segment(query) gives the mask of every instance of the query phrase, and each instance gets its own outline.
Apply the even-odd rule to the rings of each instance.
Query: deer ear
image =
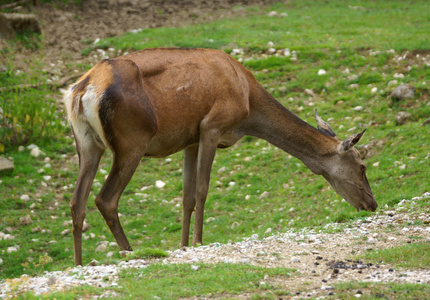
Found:
[[[334,137],[336,137],[336,135],[333,130],[329,125],[329,124],[324,121],[317,113],[317,111],[315,108],[315,116],[317,123],[317,129],[321,132],[327,135]]]
[[[364,134],[366,130],[365,128],[363,131],[357,134],[351,136],[347,139],[342,142],[341,146],[341,150],[346,152],[347,151],[351,149],[354,145],[358,143],[361,138]]]

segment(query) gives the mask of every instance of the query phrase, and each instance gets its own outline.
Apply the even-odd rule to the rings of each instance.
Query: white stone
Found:
[[[191,265],[191,270],[195,271],[199,271],[200,270],[200,266],[196,265]]]
[[[7,249],[7,253],[11,253],[19,251],[18,250],[18,248],[16,247],[8,247]]]
[[[379,90],[378,89],[377,87],[373,87],[371,90],[371,93],[375,93]]]
[[[362,106],[357,106],[352,109],[355,111],[360,111],[364,110],[364,107]]]
[[[42,152],[37,146],[30,151],[30,155],[34,156],[35,157],[39,157],[39,156],[44,154],[43,150]]]
[[[300,263],[300,259],[297,257],[292,257],[290,261],[293,263]]]
[[[398,81],[396,80],[393,80],[389,81],[387,85],[389,86],[393,86],[398,84]]]
[[[46,181],[50,181],[52,177],[53,176],[47,175],[42,177],[44,178],[43,179]]]
[[[160,180],[157,180],[155,184],[156,187],[161,189],[162,188],[166,185],[166,183]]]
[[[266,191],[264,191],[259,197],[259,199],[268,198],[270,195],[270,193]]]
[[[25,194],[21,195],[20,199],[25,202],[29,201],[30,199],[29,195]]]
[[[95,250],[95,252],[106,252],[107,248],[107,245],[105,243],[101,243],[100,246],[99,244]]]
[[[278,12],[276,11],[272,11],[268,13],[269,18],[270,17],[274,17],[278,16]]]
[[[318,72],[318,75],[322,76],[320,75],[325,75],[327,73],[324,69],[320,69]]]
[[[19,146],[18,150],[19,152],[23,152],[25,149],[25,147],[23,146]]]

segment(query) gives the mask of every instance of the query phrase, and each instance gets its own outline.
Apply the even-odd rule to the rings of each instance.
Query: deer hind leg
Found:
[[[118,210],[119,199],[123,191],[129,182],[137,167],[142,156],[138,155],[131,155],[123,154],[119,155],[114,152],[113,164],[107,179],[102,188],[100,193],[96,199],[96,204],[98,208],[105,220],[117,242],[121,250],[127,250],[132,251],[132,248],[124,232],[119,219]]]
[[[75,134],[76,146],[79,157],[79,173],[76,186],[70,205],[73,225],[74,247],[74,255],[75,265],[82,265],[82,232],[83,224],[86,214],[85,210],[87,201],[92,184],[97,171],[100,160],[105,150],[97,145],[88,132],[84,135],[80,136]]]
[[[189,238],[189,233],[191,216],[194,210],[196,203],[196,187],[197,165],[197,159],[199,147],[197,146],[191,146],[193,147],[186,148],[183,152],[183,222],[181,243],[181,247],[188,246]]]

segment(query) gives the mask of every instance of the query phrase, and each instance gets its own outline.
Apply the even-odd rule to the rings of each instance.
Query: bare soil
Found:
[[[48,65],[58,65],[59,60],[64,61],[64,66],[71,62],[85,62],[88,57],[82,57],[81,51],[96,39],[117,36],[129,31],[142,28],[175,27],[198,23],[209,22],[219,18],[232,17],[238,17],[251,14],[245,7],[247,6],[260,5],[267,5],[274,0],[216,0],[211,1],[187,0],[85,0],[81,5],[71,4],[66,6],[63,2],[39,3],[35,6],[29,3],[22,7],[18,7],[15,12],[36,14],[42,26],[43,40],[41,49],[36,52],[22,47],[17,54],[0,54],[0,64],[4,64],[8,60],[12,59],[15,67],[27,72],[31,63],[28,58],[38,53],[38,58]],[[6,46],[8,42],[0,40],[0,49]],[[63,67],[61,71],[62,76],[70,75]]]

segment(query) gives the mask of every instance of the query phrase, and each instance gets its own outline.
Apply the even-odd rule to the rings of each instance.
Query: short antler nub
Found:
[[[315,116],[317,123],[317,129],[321,132],[325,134],[330,136],[335,137],[336,135],[333,130],[329,125],[329,124],[324,121],[318,114],[316,108],[315,111]]]

